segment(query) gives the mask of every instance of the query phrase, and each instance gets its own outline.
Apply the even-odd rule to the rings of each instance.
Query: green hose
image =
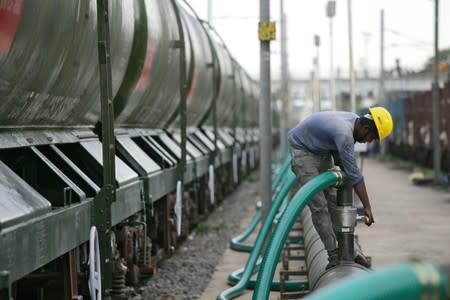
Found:
[[[306,299],[313,300],[337,299],[356,300],[374,300],[378,299],[389,300],[442,299],[443,300],[448,299],[449,285],[448,279],[444,272],[430,263],[422,262],[421,263],[403,264],[385,268],[376,272],[367,273],[354,278],[349,278],[335,283],[309,295]]]
[[[278,149],[278,151],[276,151],[275,156],[275,161],[278,166],[279,162],[278,164],[279,161],[283,162],[283,158],[287,156],[288,154],[289,156],[289,151],[281,151],[281,149]]]
[[[282,249],[294,223],[305,206],[316,194],[329,187],[334,185],[338,186],[343,183],[343,177],[340,172],[332,171],[327,171],[315,177],[308,182],[298,191],[285,210],[275,228],[268,246],[265,252],[262,264],[258,273],[257,284],[252,299],[257,300],[268,299],[276,266],[278,263]]]
[[[236,285],[222,292],[216,299],[221,300],[232,299],[242,294],[247,287],[251,277],[254,272],[255,266],[264,243],[272,227],[272,224],[275,217],[281,204],[296,181],[296,176],[290,171],[285,174],[286,179],[285,179],[279,192],[272,203],[266,218],[263,223],[254,244],[254,247],[247,261],[241,278]]]
[[[248,226],[242,233],[235,237],[230,240],[230,248],[237,251],[244,252],[251,252],[254,246],[254,244],[250,244],[242,242],[244,241],[251,235],[256,228],[261,216],[261,205],[257,205],[257,209],[255,215],[251,221]]]
[[[261,214],[261,203],[258,203],[256,213],[246,229],[242,233],[235,237],[231,239],[230,244],[230,248],[237,251],[244,252],[251,252],[255,244],[243,243],[253,232],[256,228],[260,220]],[[279,176],[280,179],[278,183],[272,191],[274,193],[273,198],[276,199],[280,195],[284,182],[288,176]],[[283,211],[288,202],[286,195],[281,195],[281,197],[284,197],[280,211]],[[292,172],[287,170],[285,170],[289,172],[282,174],[284,175]],[[302,240],[300,240],[295,243],[298,243]],[[277,221],[275,218],[275,222]],[[294,243],[295,241],[291,241]],[[274,217],[277,218],[277,216]]]
[[[275,173],[277,174],[273,180],[272,183],[272,191],[273,193],[284,177],[288,170],[290,166],[290,159],[288,158],[286,158],[281,167],[279,172]]]

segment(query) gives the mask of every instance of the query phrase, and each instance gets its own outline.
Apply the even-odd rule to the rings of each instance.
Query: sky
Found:
[[[353,65],[356,73],[362,73],[366,66],[370,74],[375,75],[379,74],[381,53],[380,40],[381,31],[380,21],[381,10],[384,10],[385,70],[394,68],[396,59],[400,59],[400,65],[403,69],[418,70],[423,67],[428,58],[434,55],[434,0],[351,0],[352,12]],[[284,0],[285,12],[287,16],[287,43],[289,75],[291,79],[309,78],[313,67],[313,60],[318,51],[321,78],[328,78],[330,67],[330,20],[326,15],[326,5],[329,0]],[[231,53],[237,60],[256,80],[259,76],[259,57],[260,45],[257,35],[257,30],[259,19],[259,0],[212,0],[212,24],[224,40]],[[335,75],[339,68],[341,76],[348,76],[349,62],[348,1],[336,0],[336,16],[332,19],[334,48],[333,55]],[[271,20],[277,22],[277,40],[271,42],[271,68],[272,78],[279,78],[280,72],[280,0],[272,0],[270,6]],[[450,0],[439,0],[439,49],[450,48]],[[208,20],[208,0],[186,0],[202,19]],[[317,50],[314,44],[314,35],[320,35],[320,46]]]

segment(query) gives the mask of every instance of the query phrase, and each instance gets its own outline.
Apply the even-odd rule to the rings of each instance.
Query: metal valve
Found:
[[[357,221],[363,221],[366,225],[370,224],[370,218],[364,215],[357,215]]]

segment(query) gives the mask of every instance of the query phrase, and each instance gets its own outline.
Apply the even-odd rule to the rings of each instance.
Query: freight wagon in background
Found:
[[[433,168],[433,123],[432,94],[431,90],[430,91],[400,96],[389,101],[387,105],[392,114],[394,121],[394,130],[391,136],[388,138],[389,152],[398,157],[416,162],[426,167]],[[450,136],[450,82],[447,81],[440,90],[440,131],[439,136],[441,148],[441,167],[442,171],[448,174],[450,171],[450,150],[448,140]]]
[[[184,1],[139,0],[135,1],[109,1],[109,20],[112,98],[114,105],[114,129],[110,136],[115,145],[115,153],[110,164],[103,159],[104,144],[100,99],[101,84],[99,79],[97,1],[33,1],[13,0],[0,7],[0,15],[8,26],[0,26],[0,249],[1,292],[12,294],[13,299],[78,299],[89,296],[88,280],[94,285],[99,275],[90,267],[100,260],[105,267],[101,276],[111,279],[112,286],[107,286],[110,296],[126,298],[142,276],[151,274],[155,270],[159,260],[168,256],[194,225],[209,214],[258,162],[258,85],[233,58],[220,38],[209,25],[201,21]],[[104,175],[107,168],[115,168],[112,202],[103,195]],[[112,254],[96,258],[90,244],[92,225],[97,225],[101,253]]]

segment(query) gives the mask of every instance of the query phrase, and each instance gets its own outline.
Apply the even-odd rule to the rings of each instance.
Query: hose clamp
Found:
[[[335,187],[339,187],[343,185],[344,181],[344,177],[342,172],[338,171],[334,171],[335,177],[336,175],[336,180]]]

